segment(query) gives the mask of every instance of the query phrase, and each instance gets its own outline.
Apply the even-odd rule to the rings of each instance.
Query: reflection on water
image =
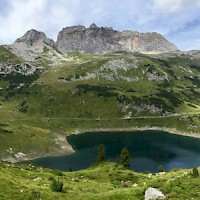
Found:
[[[65,171],[71,167],[75,170],[86,168],[95,162],[97,149],[99,144],[104,144],[106,147],[106,157],[110,160],[115,161],[117,156],[120,154],[122,147],[126,146],[127,147],[132,158],[131,163],[131,169],[138,171],[142,171],[149,170],[153,172],[157,171],[159,165],[162,164],[165,170],[169,170],[173,168],[189,168],[200,165],[200,140],[198,139],[175,135],[164,132],[158,131],[136,131],[132,132],[107,132],[87,133],[76,135],[69,136],[67,139],[72,146],[76,152],[70,155],[65,156],[49,157],[40,158],[30,161],[32,162],[45,167],[53,168],[63,170]]]

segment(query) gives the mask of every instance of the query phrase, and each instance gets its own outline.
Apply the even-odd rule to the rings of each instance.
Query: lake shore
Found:
[[[46,152],[41,152],[39,153],[37,152],[29,154],[26,154],[19,152],[13,156],[6,157],[0,160],[9,162],[14,163],[31,160],[43,157],[52,156],[58,156],[67,155],[75,152],[72,147],[67,141],[66,139],[66,135],[56,134],[55,135],[55,139],[56,145],[60,148],[54,148],[53,150]]]
[[[163,128],[159,127],[131,127],[129,128],[99,128],[89,129],[77,130],[70,132],[65,135],[57,134],[56,133],[55,138],[56,144],[61,148],[55,148],[54,150],[47,152],[35,153],[29,154],[25,154],[18,157],[17,156],[13,157],[12,156],[1,159],[1,160],[6,161],[13,163],[21,162],[22,161],[26,161],[42,157],[53,156],[59,156],[71,154],[75,152],[71,145],[70,145],[66,139],[66,137],[71,135],[74,134],[81,134],[85,132],[111,132],[136,131],[149,131],[147,130],[156,131],[163,131],[172,134],[178,135],[195,138],[200,139],[200,134],[190,133],[182,132],[172,128],[168,128],[164,127]],[[17,153],[20,155],[21,152]]]
[[[128,128],[99,128],[93,129],[77,130],[72,132],[68,135],[75,134],[80,134],[86,132],[107,132],[111,131],[115,132],[122,131],[150,131],[148,130],[157,131],[162,131],[167,132],[171,134],[179,135],[189,137],[196,138],[200,139],[200,134],[192,133],[183,132],[173,128],[151,127],[132,127]]]

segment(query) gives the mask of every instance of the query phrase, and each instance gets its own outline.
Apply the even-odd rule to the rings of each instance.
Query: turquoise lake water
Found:
[[[165,170],[169,170],[175,168],[191,168],[195,166],[200,166],[200,139],[193,138],[177,135],[171,134],[166,132],[158,131],[132,131],[128,132],[94,132],[84,133],[77,135],[72,135],[66,138],[67,140],[72,146],[75,151],[75,153],[69,155],[63,156],[44,157],[28,161],[40,165],[44,167],[52,168],[67,171],[71,166],[73,170],[83,169],[88,167],[95,162],[97,154],[97,149],[99,144],[104,144],[106,147],[106,159],[113,161],[119,156],[121,149],[125,146],[127,147],[131,156],[131,164],[130,168],[136,171],[147,171],[156,172],[159,165],[163,165]]]

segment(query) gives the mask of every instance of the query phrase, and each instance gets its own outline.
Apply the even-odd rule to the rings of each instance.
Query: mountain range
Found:
[[[25,49],[36,50],[41,51],[44,46],[48,46],[57,49],[63,53],[73,52],[76,51],[84,53],[106,53],[116,51],[127,51],[148,52],[152,51],[157,52],[168,52],[177,51],[178,49],[175,45],[166,40],[163,36],[155,32],[151,33],[141,33],[134,31],[124,31],[120,32],[107,27],[97,27],[93,22],[88,29],[81,25],[63,28],[58,34],[56,42],[49,38],[42,32],[37,31],[33,29],[25,33],[22,37],[17,39],[11,46],[17,51],[15,52],[24,51]]]

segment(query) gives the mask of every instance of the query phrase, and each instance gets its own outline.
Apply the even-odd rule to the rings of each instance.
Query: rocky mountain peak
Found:
[[[87,28],[83,26],[78,25],[78,26],[67,27],[60,31],[58,35],[56,45],[58,49],[64,53],[75,51],[86,53],[105,53],[115,51],[131,51],[146,52],[150,51],[161,52],[167,52],[176,51],[179,49],[175,45],[170,42],[161,35],[155,32],[151,33],[141,33],[134,31],[129,30],[120,32],[107,27],[101,27],[101,28],[97,26],[93,23]]]
[[[106,53],[114,51],[135,51],[143,53],[144,52],[150,52],[154,51],[159,53],[177,51],[178,48],[161,35],[155,32],[151,33],[142,33],[130,30],[119,32],[121,31],[114,30],[110,27],[98,27],[94,22],[87,28],[81,25],[67,27],[63,28],[58,34],[56,43],[51,39],[47,38],[47,36],[42,32],[32,29],[26,32],[22,37],[17,39],[11,46],[13,48],[13,52],[19,55],[24,54],[24,50],[29,50],[33,52],[43,52],[43,49],[45,46],[52,47],[59,50],[64,53],[72,52],[76,51],[86,53]]]
[[[50,46],[54,46],[54,41],[51,39],[47,38],[47,36],[42,32],[38,31],[34,29],[30,29],[32,30],[27,31],[24,35],[16,40],[15,43],[24,43],[29,46],[33,46],[40,41],[41,42],[42,42]]]
[[[23,36],[19,38],[11,45],[10,46],[11,51],[15,54],[27,61],[34,61],[38,56],[38,54],[43,53],[45,47],[50,48],[55,48],[55,42],[51,39],[47,38],[47,36],[42,32],[32,29],[28,31],[23,35]]]
[[[89,28],[90,29],[94,29],[98,28],[96,24],[94,23],[92,23]]]
[[[81,25],[76,25],[78,26],[72,26],[63,28],[61,32],[59,33],[70,34],[77,32],[82,32],[86,30],[86,27]]]

